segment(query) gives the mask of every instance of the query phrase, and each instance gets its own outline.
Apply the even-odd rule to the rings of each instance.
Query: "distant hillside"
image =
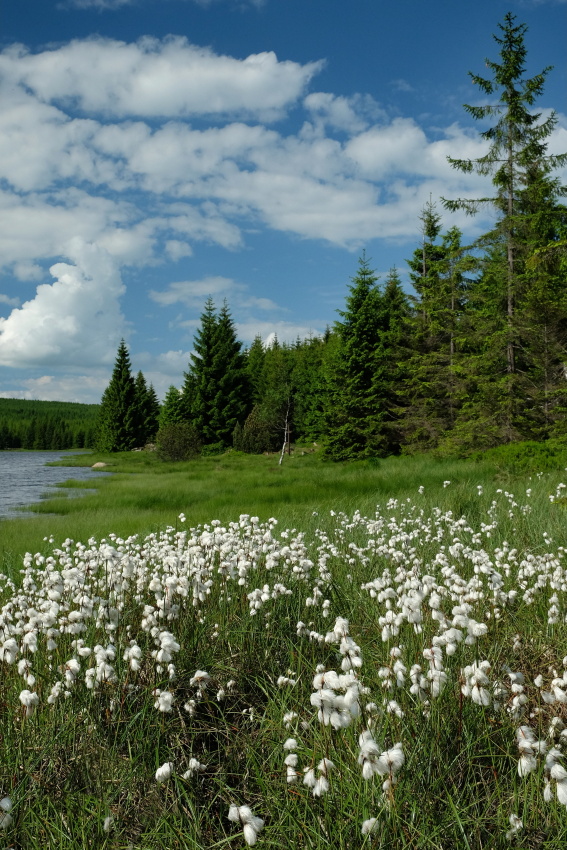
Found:
[[[20,448],[42,450],[91,447],[94,443],[96,421],[100,405],[68,402],[9,399],[0,398],[0,450]]]

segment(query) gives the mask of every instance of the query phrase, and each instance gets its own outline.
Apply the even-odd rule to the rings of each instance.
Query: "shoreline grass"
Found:
[[[173,464],[161,463],[153,453],[126,453],[111,455],[86,454],[74,455],[56,463],[60,467],[90,466],[97,461],[105,462],[112,476],[81,482],[70,479],[60,484],[61,488],[94,491],[75,499],[53,495],[31,506],[16,519],[0,520],[0,558],[20,557],[27,551],[41,551],[44,537],[83,539],[105,536],[112,531],[120,536],[155,531],[173,523],[180,512],[184,512],[192,525],[215,518],[228,522],[245,512],[266,519],[276,514],[289,526],[315,511],[338,510],[373,510],[373,504],[393,496],[404,497],[414,493],[420,485],[431,489],[449,478],[464,487],[490,483],[497,471],[493,463],[469,463],[461,460],[441,461],[429,456],[336,464],[322,462],[318,454],[300,447],[279,466],[277,456],[251,456],[234,452]],[[468,503],[465,497],[457,510],[465,509]]]

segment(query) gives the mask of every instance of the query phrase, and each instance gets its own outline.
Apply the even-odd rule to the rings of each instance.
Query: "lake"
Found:
[[[45,464],[76,453],[71,451],[54,452],[50,451],[20,452],[0,451],[0,518],[29,517],[29,513],[16,509],[39,501],[47,495],[62,494],[79,495],[85,492],[81,490],[67,490],[54,486],[69,479],[82,480],[93,480],[101,475],[112,474],[93,470],[86,467],[50,467]]]

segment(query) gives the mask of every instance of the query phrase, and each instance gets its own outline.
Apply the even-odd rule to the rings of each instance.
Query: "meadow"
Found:
[[[0,523],[4,568],[0,586],[1,738],[0,826],[6,846],[26,848],[214,848],[219,847],[367,848],[564,848],[567,836],[567,578],[564,498],[567,460],[562,453],[488,454],[474,462],[418,457],[346,465],[322,463],[317,453],[299,449],[279,467],[275,457],[249,457],[232,453],[169,466],[144,453],[106,457],[116,475],[100,480],[98,492],[79,499],[52,499],[35,506],[33,516]],[[89,464],[104,458],[84,456],[74,462]]]

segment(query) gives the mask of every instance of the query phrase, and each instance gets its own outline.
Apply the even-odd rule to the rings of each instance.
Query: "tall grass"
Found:
[[[121,536],[156,531],[174,523],[182,510],[192,525],[216,518],[226,523],[244,512],[264,520],[275,514],[284,523],[292,527],[316,511],[322,514],[332,510],[372,512],[375,502],[394,496],[403,498],[414,494],[419,486],[438,487],[446,478],[458,485],[446,494],[445,503],[454,501],[459,487],[463,488],[462,500],[457,499],[453,507],[459,511],[467,507],[468,493],[478,483],[490,484],[497,470],[492,463],[469,463],[458,460],[438,460],[430,456],[332,464],[323,462],[312,450],[299,448],[279,466],[277,456],[253,456],[232,452],[220,456],[199,458],[185,463],[161,463],[153,453],[129,453],[109,455],[77,455],[67,457],[58,464],[71,467],[90,465],[98,461],[106,462],[114,475],[82,483],[71,478],[59,486],[85,492],[80,498],[50,497],[34,505],[18,519],[0,521],[0,557],[7,559],[43,549],[44,538],[86,540],[92,536],[103,538],[111,531]]]
[[[114,457],[116,476],[101,481],[98,494],[56,503],[65,514],[1,524],[24,533],[40,522],[55,541],[32,545],[17,585],[2,581],[0,795],[9,798],[0,827],[9,846],[30,848],[235,848],[244,846],[243,823],[228,818],[231,805],[248,806],[265,824],[256,834],[258,847],[329,848],[501,848],[511,846],[562,849],[567,839],[567,810],[559,798],[567,721],[567,579],[561,472],[512,478],[493,465],[395,458],[378,464],[324,465],[313,455],[296,455],[281,469],[273,458],[247,458],[233,454],[181,466],[159,467],[150,457]],[[398,770],[364,777],[360,735],[367,731],[382,755],[400,743],[406,761]],[[519,772],[519,735],[528,740],[527,728],[538,742],[531,771]],[[323,673],[347,677],[328,681],[326,699],[343,720],[317,713]],[[329,759],[328,786],[314,786],[322,759]],[[37,695],[38,705],[25,711],[23,690]],[[140,651],[138,670],[128,657],[134,644]],[[159,782],[155,773],[167,763],[171,777]],[[486,685],[473,665],[486,661]],[[523,823],[514,833],[509,819],[513,814]]]

